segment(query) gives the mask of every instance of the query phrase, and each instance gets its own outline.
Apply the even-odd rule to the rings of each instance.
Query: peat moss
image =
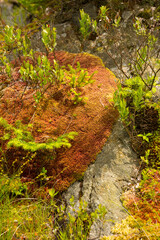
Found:
[[[80,53],[81,54],[72,54],[61,51],[56,53],[56,58],[60,65],[64,65],[67,69],[68,63],[75,67],[78,60],[82,68],[86,68],[90,75],[91,74],[96,71],[94,77],[95,81],[93,84],[85,86],[83,89],[83,95],[88,98],[85,104],[74,104],[68,99],[66,87],[65,85],[61,86],[61,91],[56,94],[54,86],[48,89],[43,99],[37,108],[36,113],[34,107],[35,103],[33,95],[34,95],[34,91],[31,87],[26,89],[25,93],[22,101],[21,96],[25,87],[25,83],[19,81],[18,66],[18,61],[15,71],[14,83],[10,88],[9,84],[1,100],[0,114],[10,123],[14,123],[18,119],[22,121],[22,123],[32,123],[32,132],[37,142],[46,142],[50,137],[54,139],[63,134],[69,132],[74,131],[78,133],[78,137],[71,141],[72,146],[70,149],[62,148],[52,152],[39,152],[25,168],[25,177],[34,178],[44,166],[52,180],[50,184],[60,191],[65,189],[78,178],[79,178],[87,168],[90,163],[94,162],[98,152],[99,153],[111,132],[112,131],[112,127],[118,116],[117,112],[109,101],[113,96],[116,86],[115,76],[107,69],[104,66],[101,59],[93,55]],[[11,164],[17,158],[20,164],[23,155],[24,154],[21,149],[15,151],[15,149],[9,149],[8,158]],[[54,56],[50,53],[49,58],[52,64],[53,62]]]

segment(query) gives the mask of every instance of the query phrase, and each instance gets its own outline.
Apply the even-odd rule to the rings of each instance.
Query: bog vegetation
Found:
[[[87,203],[80,201],[79,209],[75,209],[74,199],[70,199],[70,212],[66,207],[64,203],[57,198],[58,194],[53,188],[49,188],[50,177],[45,168],[32,180],[26,182],[23,176],[24,169],[38,151],[53,151],[62,147],[71,147],[71,141],[77,136],[77,132],[70,132],[42,143],[37,143],[31,132],[32,127],[30,123],[25,125],[19,120],[9,123],[1,116],[0,121],[1,148],[0,169],[0,239],[6,239],[78,239],[88,239],[90,229],[93,222],[97,220],[104,222],[106,211],[101,205],[95,212],[88,212]],[[100,239],[158,239],[160,235],[160,188],[159,184],[160,178],[160,108],[159,99],[155,98],[158,87],[158,75],[160,71],[160,63],[157,33],[159,29],[156,24],[149,28],[143,23],[141,18],[136,18],[134,24],[134,31],[141,40],[139,44],[132,52],[131,60],[128,64],[129,73],[125,71],[122,64],[115,61],[123,76],[120,80],[113,101],[115,106],[118,110],[122,121],[131,139],[133,149],[139,154],[141,161],[142,179],[136,192],[132,193],[132,198],[124,197],[124,204],[130,216],[120,224],[116,224],[113,230],[114,236],[104,237]],[[48,23],[41,26],[42,39],[46,52],[42,54],[36,52],[31,48],[30,39],[21,28],[6,25],[2,30],[3,43],[0,49],[1,75],[5,78],[1,85],[2,89],[13,82],[14,65],[12,59],[22,62],[19,71],[21,81],[25,84],[20,98],[22,99],[27,87],[35,89],[34,98],[35,113],[47,90],[53,86],[53,94],[59,90],[65,88],[65,94],[74,105],[87,102],[80,89],[93,82],[93,75],[89,75],[86,69],[82,69],[78,62],[76,69],[69,65],[67,69],[59,65],[55,58],[52,66],[48,58],[50,53],[55,53],[56,43],[56,28],[51,29]],[[97,34],[111,27],[115,33],[111,44],[118,40],[121,21],[120,14],[114,15],[113,21],[107,21],[110,17],[109,10],[106,6],[100,6],[98,20],[92,20],[84,10],[80,10],[80,30],[82,45],[82,50],[92,31]],[[33,14],[38,14],[50,5],[50,1],[27,1],[19,1],[20,4]],[[25,151],[22,164],[16,168],[16,158],[10,167],[7,161],[7,152],[9,148],[21,149]],[[111,9],[120,2],[121,7],[123,1],[112,1],[108,1]],[[55,1],[55,7],[63,10],[63,3]]]

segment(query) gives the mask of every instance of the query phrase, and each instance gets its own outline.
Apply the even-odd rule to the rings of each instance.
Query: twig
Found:
[[[114,57],[109,53],[108,49],[106,52],[108,55],[114,62],[117,67],[124,75],[128,80],[129,78],[129,77],[125,72],[123,69],[124,68],[121,68],[115,59],[116,58],[112,58]]]

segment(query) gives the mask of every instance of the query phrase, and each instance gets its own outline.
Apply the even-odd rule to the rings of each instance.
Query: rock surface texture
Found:
[[[120,120],[115,124],[112,134],[111,134],[103,148],[101,153],[97,157],[95,163],[90,165],[84,175],[83,181],[74,183],[67,191],[64,195],[67,202],[68,202],[72,195],[75,197],[76,205],[78,208],[78,201],[81,196],[83,200],[87,201],[91,210],[95,210],[99,204],[101,204],[106,207],[107,212],[106,217],[106,221],[103,225],[100,222],[92,226],[90,234],[90,239],[94,238],[99,239],[100,236],[108,236],[111,232],[111,228],[115,222],[119,222],[123,218],[127,217],[127,213],[122,205],[120,198],[123,191],[127,186],[131,184],[131,179],[134,180],[138,174],[138,159],[136,155],[132,150],[130,146],[130,142],[129,137],[124,128]]]

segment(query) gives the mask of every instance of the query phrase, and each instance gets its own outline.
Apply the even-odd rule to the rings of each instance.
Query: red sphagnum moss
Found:
[[[34,90],[28,86],[23,96],[23,104],[21,97],[24,91],[25,83],[19,80],[19,75],[16,71],[17,67],[14,74],[14,85],[13,82],[4,90],[4,94],[1,101],[0,115],[6,119],[9,123],[13,123],[18,119],[25,123],[33,123],[33,134],[37,142],[42,142],[50,138],[57,137],[65,133],[73,131],[78,132],[78,135],[72,143],[72,147],[69,149],[59,149],[56,154],[56,159],[47,161],[45,154],[38,154],[34,160],[34,172],[43,165],[44,165],[50,175],[55,177],[52,183],[57,190],[64,190],[79,177],[87,168],[89,164],[95,161],[97,155],[101,150],[111,132],[114,123],[118,116],[117,112],[109,101],[113,96],[116,86],[116,79],[110,70],[106,69],[100,58],[86,53],[76,54],[68,53],[63,51],[55,52],[59,64],[66,66],[70,64],[74,67],[80,62],[81,67],[86,68],[90,75],[95,71],[97,71],[94,76],[95,82],[84,87],[83,93],[88,99],[85,104],[79,104],[75,105],[69,101],[66,100],[66,96],[62,91],[52,94],[52,89],[48,90],[45,95],[35,114],[34,113],[34,97],[33,99]],[[48,57],[52,63],[54,57],[51,53]],[[11,159],[13,156],[11,153]]]
[[[149,222],[153,224],[160,223],[160,210],[159,212],[160,206],[160,171],[158,170],[152,169],[146,171],[145,176],[146,179],[142,181],[141,182],[140,186],[139,191],[135,192],[129,191],[123,194],[124,205],[125,205],[131,214],[133,216],[137,219],[141,219],[141,221],[145,223]]]

